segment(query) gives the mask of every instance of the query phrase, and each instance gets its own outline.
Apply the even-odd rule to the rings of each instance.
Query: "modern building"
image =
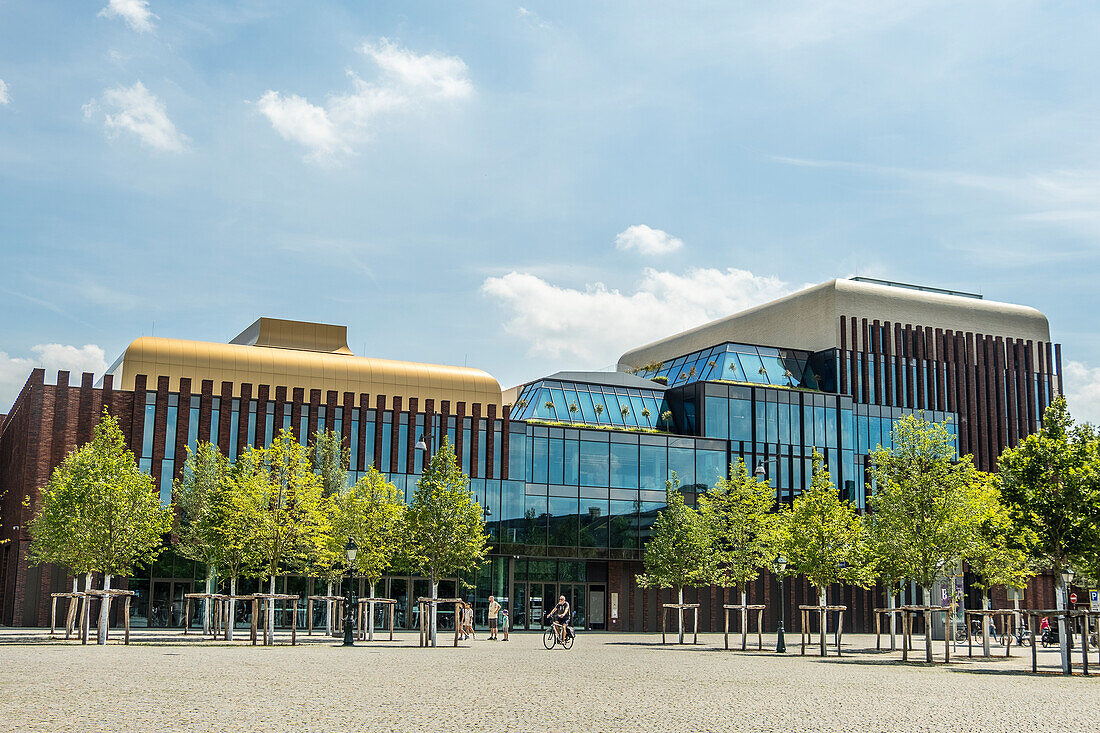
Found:
[[[915,410],[949,427],[982,469],[993,470],[1000,451],[1038,429],[1044,408],[1062,391],[1060,346],[1051,343],[1047,319],[1035,309],[985,300],[979,295],[858,278],[834,280],[625,353],[614,372],[561,372],[503,391],[488,373],[475,369],[370,359],[351,355],[344,327],[262,318],[227,344],[144,337],[133,342],[98,385],[85,373],[80,387],[70,387],[67,372],[48,385],[41,370],[33,371],[0,432],[0,538],[0,624],[48,624],[49,594],[71,586],[66,568],[29,566],[27,529],[36,492],[69,449],[88,440],[103,405],[118,417],[142,468],[152,476],[167,503],[188,446],[209,439],[232,459],[248,445],[263,446],[281,427],[293,430],[303,441],[319,428],[341,432],[350,448],[352,480],[374,464],[409,500],[426,456],[415,445],[423,434],[429,447],[449,436],[486,514],[492,557],[463,592],[448,578],[440,592],[471,594],[482,621],[490,594],[503,599],[517,628],[539,628],[549,599],[565,594],[578,612],[577,625],[593,629],[655,630],[666,593],[638,588],[643,544],[665,499],[665,482],[674,471],[689,503],[715,483],[738,460],[764,468],[780,502],[789,502],[810,482],[810,454],[819,449],[844,496],[863,509],[868,504],[864,461],[876,444],[889,445],[892,421]],[[157,563],[124,581],[135,592],[134,623],[161,626],[182,624],[182,595],[198,588],[206,569],[167,551]],[[397,599],[397,624],[415,626],[415,597],[427,594],[427,579],[395,575],[382,579],[375,593]],[[854,631],[870,629],[881,591],[837,587],[830,597],[849,606]],[[702,604],[701,630],[721,629],[721,604],[733,600],[727,589],[704,588],[686,594]],[[768,604],[769,623],[776,623],[775,585],[765,573],[750,591],[750,599]],[[791,608],[814,597],[805,582],[788,582],[787,627],[793,622]],[[310,578],[291,575],[280,580],[280,590],[302,594],[321,591]],[[1037,581],[1024,601],[1039,606],[1053,602],[1050,582]]]

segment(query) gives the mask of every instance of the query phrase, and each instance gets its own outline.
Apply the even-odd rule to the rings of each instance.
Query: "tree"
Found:
[[[926,603],[931,604],[931,587],[944,571],[964,559],[974,544],[980,524],[989,511],[989,494],[982,489],[990,479],[975,468],[969,455],[955,461],[954,437],[944,425],[930,422],[918,415],[909,415],[895,422],[892,432],[892,448],[879,448],[871,452],[873,492],[869,500],[875,515],[877,549],[892,561],[897,561],[904,578],[912,579],[923,589]]]
[[[256,542],[257,532],[267,508],[263,503],[267,480],[263,450],[249,447],[228,468],[217,490],[210,495],[204,516],[207,532],[216,539],[211,560],[218,573],[229,580],[229,596],[228,617],[223,637],[229,641],[233,640],[236,606],[237,584],[240,576],[254,574],[261,563]]]
[[[330,551],[341,558],[349,538],[353,540],[358,548],[355,563],[355,571],[367,579],[370,597],[374,598],[374,588],[396,556],[404,517],[405,507],[394,486],[385,477],[371,465],[366,475],[353,486],[331,497],[331,516]],[[368,629],[373,640],[373,604],[370,605]],[[339,570],[340,564],[334,563],[332,567]]]
[[[444,438],[442,446],[431,458],[416,486],[412,500],[405,514],[402,551],[406,562],[414,571],[429,575],[432,598],[438,598],[438,580],[440,576],[470,574],[483,564],[488,547],[482,511],[470,490],[469,479],[461,470],[448,438]],[[436,645],[436,607],[433,603],[430,622],[431,645]]]
[[[1060,575],[1064,569],[1076,565],[1088,565],[1100,544],[1097,506],[1100,502],[1100,477],[1096,428],[1087,424],[1075,426],[1063,397],[1056,397],[1044,412],[1041,431],[1023,438],[1015,448],[1008,448],[1000,456],[998,464],[1001,493],[1015,526],[1030,533],[1032,541],[1028,549],[1040,569],[1052,571],[1058,587],[1057,608],[1064,608],[1066,589]],[[1065,618],[1059,620],[1063,672],[1070,671]]]
[[[327,536],[327,515],[324,509],[323,485],[319,476],[313,471],[305,449],[290,430],[283,429],[270,445],[262,450],[263,465],[259,466],[255,475],[261,479],[250,484],[258,493],[255,498],[260,508],[254,541],[258,557],[262,558],[262,571],[269,579],[269,593],[275,593],[275,577],[288,569],[305,567]],[[267,603],[266,643],[273,643],[274,603]]]
[[[32,538],[31,556],[37,562],[61,560],[75,569],[103,573],[103,590],[110,590],[111,577],[130,574],[135,566],[152,562],[163,549],[163,535],[170,531],[172,524],[172,508],[161,504],[151,477],[141,472],[116,420],[105,409],[91,441],[70,453],[54,471],[47,485],[41,492],[41,508],[29,525]],[[105,644],[111,598],[103,596],[97,643]]]
[[[212,594],[215,569],[214,559],[218,552],[218,547],[222,540],[210,521],[209,510],[216,493],[224,488],[229,462],[213,443],[203,442],[197,444],[193,451],[189,445],[181,479],[175,482],[173,500],[177,510],[175,532],[177,537],[176,550],[181,556],[206,564],[205,594]],[[208,598],[203,600],[203,624],[204,634],[209,634],[211,626],[211,606]]]
[[[712,536],[699,512],[687,506],[679,489],[679,480],[674,471],[671,479],[666,482],[666,508],[659,512],[651,530],[651,535],[644,548],[644,574],[636,576],[639,586],[646,588],[677,588],[678,604],[683,604],[683,588],[708,585],[714,581],[715,569]],[[678,614],[678,641],[683,642],[682,614]]]
[[[699,512],[713,539],[713,558],[716,565],[715,583],[723,587],[733,587],[740,590],[742,606],[747,604],[747,586],[759,576],[760,570],[774,565],[777,516],[773,511],[775,502],[774,491],[768,482],[749,473],[742,458],[736,464],[730,466],[730,477],[720,479],[717,484],[699,499]],[[742,639],[744,647],[747,633],[746,612],[742,609]]]
[[[324,497],[330,497],[347,487],[347,476],[350,463],[350,449],[344,442],[342,435],[332,430],[314,432],[311,449],[311,458],[314,472],[321,478]]]
[[[790,569],[805,576],[818,592],[820,607],[827,604],[826,592],[829,585],[840,582],[847,582],[862,586],[869,584],[873,569],[867,564],[865,531],[859,516],[848,501],[842,501],[819,452],[814,450],[812,458],[812,475],[810,487],[795,498],[790,508],[781,510],[777,543],[780,551],[787,557]],[[825,612],[821,610],[820,643],[823,655],[825,644]]]
[[[1031,542],[1030,531],[1015,527],[1009,509],[1001,502],[1000,493],[993,476],[987,475],[979,488],[984,495],[979,502],[984,512],[973,543],[967,553],[966,559],[970,567],[978,576],[977,585],[982,588],[982,608],[990,608],[989,591],[995,584],[1022,590],[1033,573],[1026,548]],[[983,623],[982,630],[984,655],[989,656],[989,624]]]

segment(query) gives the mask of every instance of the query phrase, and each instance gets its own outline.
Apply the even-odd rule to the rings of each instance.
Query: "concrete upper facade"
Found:
[[[115,378],[116,388],[133,390],[136,376],[144,373],[155,385],[157,377],[168,376],[173,388],[181,377],[190,378],[196,390],[201,380],[213,380],[216,391],[222,381],[234,383],[234,394],[238,394],[241,383],[330,391],[409,398],[442,400],[490,405],[501,405],[501,388],[489,373],[474,368],[418,363],[353,356],[346,343],[346,327],[262,318],[227,344],[155,337],[141,337],[131,343],[109,371]]]
[[[878,283],[853,280],[835,279],[800,291],[782,298],[703,325],[629,351],[619,357],[618,368],[623,370],[670,359],[728,341],[732,342],[816,351],[839,347],[841,317],[845,316],[1020,339],[1046,342],[1050,340],[1048,321],[1042,313],[1033,308],[943,292],[932,292]]]

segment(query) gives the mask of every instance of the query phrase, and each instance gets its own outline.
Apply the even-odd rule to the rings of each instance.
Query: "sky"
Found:
[[[261,315],[348,325],[349,347],[358,355],[482,367],[507,387],[562,369],[604,369],[633,347],[831,278],[862,275],[967,291],[1040,309],[1062,347],[1070,409],[1077,417],[1100,422],[1100,340],[1093,325],[1100,271],[1100,7],[1093,3],[869,1],[682,3],[410,3],[115,0],[0,0],[0,413],[8,409],[33,367],[100,372],[142,334],[226,342]]]

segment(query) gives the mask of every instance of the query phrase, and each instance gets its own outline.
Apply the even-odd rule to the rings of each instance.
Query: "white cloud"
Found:
[[[13,357],[0,350],[0,412],[8,412],[34,367],[41,367],[45,369],[47,382],[52,382],[58,370],[66,370],[70,372],[70,383],[78,385],[83,372],[91,372],[98,377],[104,373],[108,366],[103,349],[93,344],[88,344],[80,347],[58,344],[41,344],[31,347],[32,357]]]
[[[667,254],[680,249],[683,245],[683,241],[661,230],[652,228],[646,225],[632,225],[616,236],[615,243],[616,248],[623,251],[635,250],[644,255],[658,255]]]
[[[530,273],[512,272],[501,277],[490,277],[482,284],[482,292],[499,301],[511,313],[504,326],[508,332],[529,343],[529,355],[568,356],[578,358],[593,366],[612,364],[628,349],[786,295],[792,290],[787,284],[773,277],[759,276],[744,270],[703,268],[691,269],[682,274],[646,268],[635,292],[625,293],[596,282],[580,290],[558,286]]]
[[[121,17],[131,29],[140,33],[154,30],[155,26],[152,20],[158,17],[150,11],[148,0],[109,0],[109,4],[100,11],[98,15],[106,18]]]
[[[529,23],[533,26],[542,29],[551,29],[551,24],[543,20],[536,12],[521,6],[517,11],[517,16],[521,19]]]
[[[102,112],[105,126],[110,135],[117,136],[120,131],[128,131],[138,136],[144,145],[163,151],[180,153],[185,149],[190,138],[179,132],[167,114],[165,105],[139,81],[130,87],[115,87],[105,90],[100,101],[93,99],[83,107],[85,117],[90,119]]]
[[[354,144],[367,136],[370,123],[381,115],[415,110],[426,103],[461,100],[472,96],[474,88],[467,75],[467,66],[459,57],[434,54],[419,55],[383,37],[376,43],[365,43],[360,50],[378,68],[378,79],[372,82],[365,81],[352,71],[347,72],[352,84],[351,93],[329,96],[324,105],[315,104],[300,96],[267,90],[257,102],[257,107],[284,139],[302,145],[310,151],[307,157],[317,160],[330,159],[338,153],[351,153]]]
[[[1069,361],[1065,367],[1063,377],[1068,409],[1076,420],[1100,424],[1100,368],[1090,367],[1081,362]]]
[[[0,105],[6,105],[10,103],[10,99],[9,88],[7,84],[4,80],[0,79]]]

